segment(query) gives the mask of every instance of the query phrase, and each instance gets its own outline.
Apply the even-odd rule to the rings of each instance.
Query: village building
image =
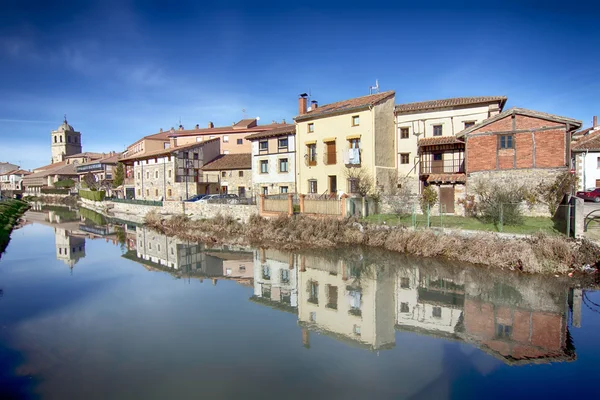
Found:
[[[55,130],[51,131],[51,147],[52,155],[51,162],[56,163],[64,161],[66,157],[77,154],[82,153],[81,133],[77,131],[70,125],[69,125],[65,116],[64,122]]]
[[[255,250],[253,259],[254,265],[253,269],[254,273],[254,294],[251,299],[252,301],[279,309],[296,313],[298,304],[297,268],[295,264],[295,256],[290,253],[283,252],[275,249],[259,249]]]
[[[253,197],[252,184],[252,158],[250,153],[245,154],[232,154],[220,155],[213,160],[207,163],[202,167],[202,171],[217,174],[218,180],[218,186],[220,194],[237,194],[240,198]]]
[[[572,154],[572,160],[575,173],[578,178],[577,183],[579,191],[591,190],[600,187],[600,127],[597,116],[594,116],[592,127],[576,132],[573,136],[573,140],[571,148]]]
[[[296,193],[296,163],[297,163],[295,138],[296,134],[296,127],[292,124],[288,124],[271,130],[253,134],[246,137],[252,144],[252,181],[254,193],[268,195],[275,194]]]
[[[0,189],[3,191],[22,191],[22,181],[23,177],[33,174],[29,171],[18,169],[13,170],[5,173],[0,174]]]
[[[297,192],[301,194],[335,196],[354,193],[358,190],[355,177],[360,170],[364,176],[368,176],[378,188],[385,192],[395,185],[394,178],[396,173],[394,124],[392,119],[395,95],[394,90],[380,93],[364,96],[320,106],[313,100],[309,109],[307,94],[302,94],[299,98],[299,114],[296,119]]]
[[[0,162],[0,174],[4,174],[11,171],[17,170],[21,167],[20,166],[6,162]]]
[[[117,153],[113,151],[105,155],[99,159],[90,161],[77,165],[75,169],[79,177],[79,181],[83,183],[85,175],[91,174],[96,182],[105,190],[108,196],[112,195],[112,184],[114,177],[114,171],[118,162],[121,157],[121,153]]]
[[[184,145],[179,145],[176,138],[171,138],[169,148],[155,151],[146,151],[142,154],[125,157],[120,160],[123,164],[133,168],[135,193],[135,199],[156,201],[163,200],[185,200],[195,195],[200,194],[217,193],[219,180],[218,174],[202,172],[203,166],[217,157],[220,153],[220,142],[216,139]]]

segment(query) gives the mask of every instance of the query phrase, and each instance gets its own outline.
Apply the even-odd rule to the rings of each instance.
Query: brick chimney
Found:
[[[208,126],[208,128],[212,129],[213,127],[214,129],[214,125],[212,121],[209,121]]]
[[[316,100],[312,100],[314,101],[311,101],[311,110],[314,110],[318,108],[318,102]]]
[[[179,125],[178,129],[179,131],[183,131],[184,129],[183,125]]]
[[[299,111],[298,110],[299,115],[303,115],[306,114],[307,110],[308,100],[307,96],[309,96],[305,93],[301,94],[300,93],[298,101]]]
[[[593,128],[596,128],[598,125],[598,118],[597,116],[593,116]]]
[[[200,129],[199,128],[199,124],[196,124],[195,127],[196,130]]]
[[[163,131],[162,127],[161,129],[160,127],[159,132],[162,133]]]

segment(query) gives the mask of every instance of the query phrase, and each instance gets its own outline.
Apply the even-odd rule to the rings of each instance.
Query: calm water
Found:
[[[26,214],[32,223],[16,231],[0,265],[0,398],[85,399],[195,399],[202,398],[347,399],[364,398],[401,399],[492,398],[567,398],[575,395],[598,396],[596,373],[600,362],[600,292],[568,288],[564,281],[527,277],[355,249],[294,254],[279,251],[221,246],[205,246],[166,237],[142,227],[109,225],[98,214],[46,208]]]

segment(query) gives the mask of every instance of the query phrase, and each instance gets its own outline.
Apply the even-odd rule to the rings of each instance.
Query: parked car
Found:
[[[199,195],[195,195],[186,200],[186,201],[190,202],[194,202],[198,201],[207,196],[206,194],[197,194]]]
[[[203,197],[203,198],[197,201],[204,203],[206,203],[210,201],[208,200],[213,200],[221,198],[221,195],[217,194],[211,194]]]
[[[594,189],[583,191],[578,191],[576,195],[576,196],[585,200],[593,201],[599,204],[600,200],[600,188],[596,188]]]

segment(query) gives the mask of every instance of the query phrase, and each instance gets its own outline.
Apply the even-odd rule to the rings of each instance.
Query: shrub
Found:
[[[80,190],[79,193],[80,197],[88,200],[95,201],[103,201],[105,197],[105,192],[103,191],[96,191]]]
[[[71,192],[67,189],[55,188],[43,188],[39,191],[43,194],[68,194]]]
[[[542,183],[537,189],[540,197],[547,203],[550,214],[554,215],[565,194],[570,194],[577,183],[577,177],[569,172],[564,172],[556,177],[555,181],[547,185]]]
[[[478,209],[480,213],[480,218],[485,222],[497,224],[500,223],[507,225],[519,225],[523,223],[523,216],[521,206],[527,192],[524,187],[514,183],[506,184],[501,184],[483,180],[481,180],[475,183],[475,191],[479,198]]]
[[[72,179],[63,179],[65,180],[60,180],[54,183],[54,187],[57,188],[70,188],[74,187],[75,183]]]
[[[420,205],[423,212],[426,213],[437,203],[438,199],[438,195],[436,190],[430,185],[424,188],[422,193],[420,197]]]

